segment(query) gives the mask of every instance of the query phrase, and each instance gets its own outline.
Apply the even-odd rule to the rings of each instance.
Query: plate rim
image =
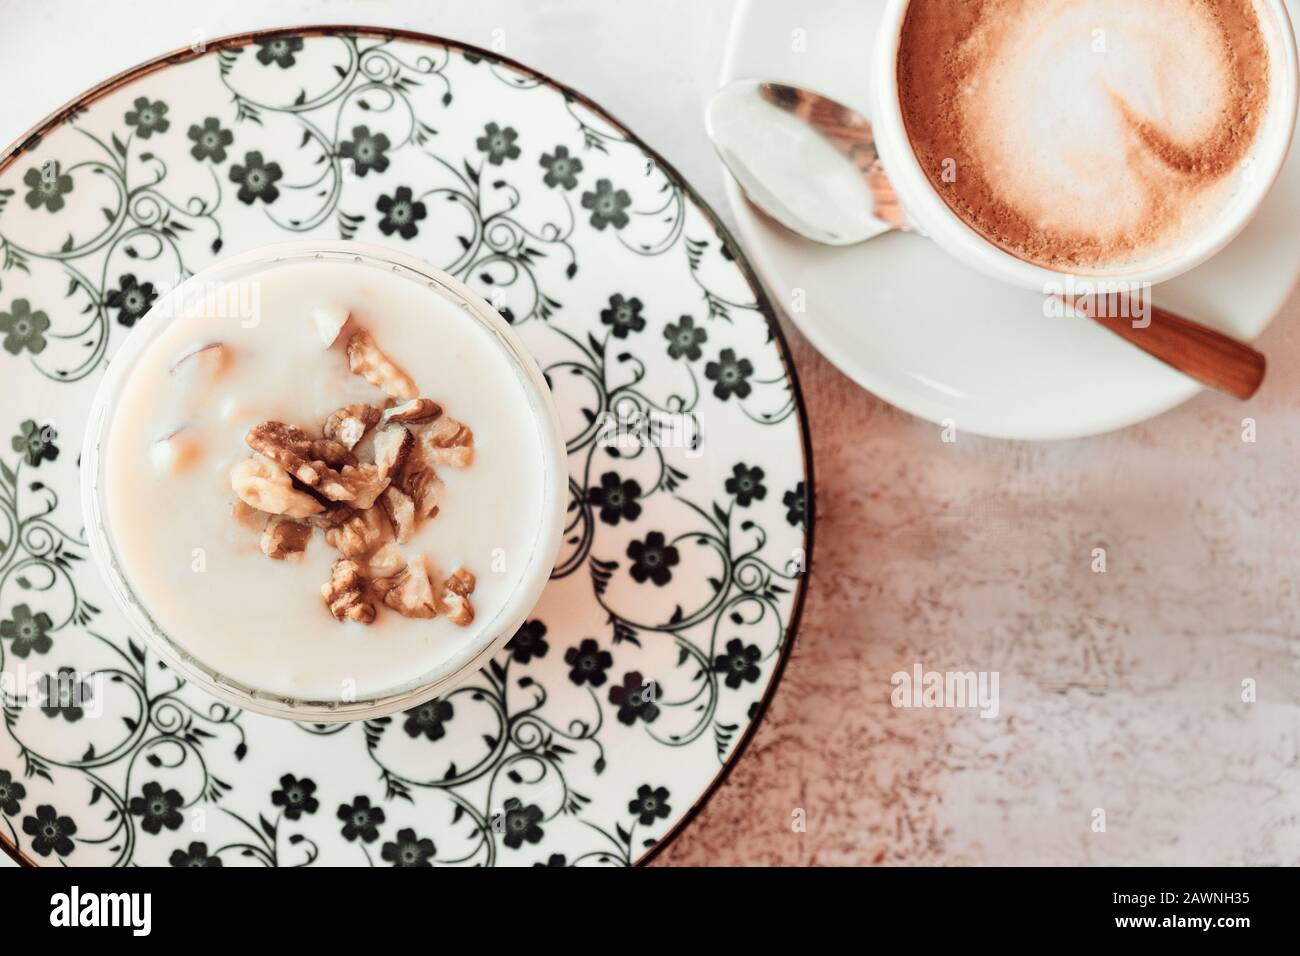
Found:
[[[764,720],[781,682],[801,626],[813,564],[816,517],[816,491],[810,422],[793,355],[764,283],[738,239],[687,179],[667,159],[590,97],[545,73],[501,53],[466,42],[418,30],[338,23],[319,23],[246,31],[204,40],[200,51],[190,46],[172,50],[119,71],[50,112],[0,152],[0,173],[4,172],[25,153],[35,149],[48,131],[122,86],[169,67],[202,57],[216,50],[245,45],[260,38],[326,36],[347,36],[406,41],[471,53],[509,67],[571,97],[610,124],[639,148],[678,185],[734,252],[736,265],[755,294],[756,311],[765,319],[792,390],[799,429],[805,488],[804,568],[795,590],[793,607],[786,625],[786,639],[770,680],[753,717],[729,758],[672,828],[632,864],[636,868],[651,863],[686,830],[730,776]],[[0,850],[23,869],[41,866],[0,832]]]

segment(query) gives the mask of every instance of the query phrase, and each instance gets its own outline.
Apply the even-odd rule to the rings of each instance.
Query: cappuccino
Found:
[[[1149,267],[1176,256],[1226,209],[1244,175],[1270,100],[1270,46],[1254,0],[1088,0],[912,0],[903,23],[897,65],[899,104],[910,145],[935,191],[958,217],[990,242],[1026,262],[1056,270],[1095,274]]]

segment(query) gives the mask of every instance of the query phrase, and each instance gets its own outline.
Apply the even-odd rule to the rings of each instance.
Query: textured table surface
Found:
[[[789,333],[811,420],[817,485],[816,550],[803,627],[770,714],[733,773],[697,820],[659,857],[659,864],[1300,864],[1300,522],[1300,299],[1294,297],[1260,343],[1274,366],[1260,395],[1248,405],[1206,394],[1142,426],[1089,440],[1035,444],[941,437],[940,429],[884,405],[840,375],[794,332]],[[263,26],[346,20],[425,30],[489,46],[500,37],[507,52],[592,96],[667,156],[727,218],[718,169],[697,118],[717,76],[731,5],[723,0],[612,4],[598,0],[461,2],[270,0],[203,5],[137,0],[129,8],[86,0],[0,1],[0,85],[23,93],[0,97],[0,141],[9,142],[54,107],[118,69],[197,39]],[[919,664],[928,670],[998,671],[1000,714],[988,720],[969,710],[894,708],[889,676]],[[1243,441],[1243,417],[1254,419],[1256,441]],[[1105,549],[1106,572],[1094,571],[1097,548]],[[1254,681],[1256,701],[1242,701],[1246,680]]]

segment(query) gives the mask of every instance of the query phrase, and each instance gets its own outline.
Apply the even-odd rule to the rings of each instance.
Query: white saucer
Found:
[[[765,283],[801,332],[846,375],[888,402],[935,423],[951,420],[958,430],[1003,438],[1044,439],[1091,435],[1139,422],[1176,406],[1198,392],[1201,386],[1083,319],[1044,319],[1042,296],[990,280],[959,263],[924,238],[894,233],[851,248],[829,248],[798,239],[757,212],[728,178],[728,197],[747,251]],[[870,117],[869,56],[883,0],[832,0],[796,5],[780,0],[740,0],[732,24],[720,82],[751,76],[820,90]],[[1300,149],[1294,148],[1265,208],[1230,247],[1193,272],[1157,287],[1156,303],[1247,341],[1257,337],[1281,308],[1300,275]],[[1300,0],[1287,0],[1294,21]]]

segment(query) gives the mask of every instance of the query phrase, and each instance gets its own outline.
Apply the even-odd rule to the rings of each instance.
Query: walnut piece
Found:
[[[261,548],[265,555],[276,560],[284,560],[291,557],[298,557],[304,554],[313,530],[311,526],[282,516],[274,516],[269,521],[262,535]]]
[[[336,306],[318,305],[312,310],[312,319],[324,349],[330,348],[338,338],[349,317],[349,312],[345,309]]]
[[[381,473],[378,465],[367,463],[353,467],[345,466],[340,474],[338,484],[342,491],[332,494],[329,487],[322,488],[322,492],[335,500],[345,500],[357,510],[362,511],[371,508],[388,485],[390,480],[388,476]]]
[[[397,542],[405,544],[413,537],[416,527],[416,508],[413,499],[405,491],[391,484],[381,495],[380,503],[387,514],[394,531]]]
[[[421,449],[427,462],[433,465],[445,465],[450,467],[465,468],[472,464],[474,451],[472,431],[467,425],[447,416],[441,416],[419,434]]]
[[[370,428],[377,424],[380,420],[382,413],[379,408],[363,403],[346,405],[332,413],[326,420],[323,431],[326,438],[333,440],[344,446],[347,450],[352,451]]]
[[[401,469],[415,445],[415,439],[405,427],[399,424],[392,424],[381,428],[376,434],[374,444],[374,461],[380,475],[387,483]]]
[[[246,436],[246,442],[253,450],[266,456],[303,484],[316,489],[333,500],[351,500],[343,494],[330,493],[338,490],[336,468],[357,465],[357,459],[344,445],[330,439],[313,439],[299,428],[276,421],[267,421],[254,426]]]
[[[416,521],[428,520],[438,513],[439,505],[445,486],[432,467],[423,461],[423,455],[417,449],[409,457],[394,483],[414,502]]]
[[[395,576],[374,580],[373,584],[376,594],[380,595],[384,604],[408,618],[431,618],[437,615],[437,607],[433,587],[424,557],[417,557],[410,562]]]
[[[310,495],[294,488],[290,475],[277,463],[260,455],[255,455],[233,466],[231,473],[231,483],[233,489],[241,500],[250,507],[262,512],[297,518],[303,518],[323,512],[324,506]]]
[[[403,401],[410,401],[419,397],[417,389],[412,379],[389,359],[378,347],[368,332],[363,330],[353,334],[349,340],[347,348],[350,369],[354,374],[358,374],[393,398]]]
[[[368,571],[372,579],[395,575],[405,566],[406,560],[394,542],[388,541],[367,558]]]
[[[382,413],[384,425],[392,423],[413,424],[430,421],[442,415],[442,408],[435,402],[426,398],[417,398],[388,408]]]
[[[468,626],[474,619],[474,609],[468,598],[476,586],[476,579],[472,573],[463,568],[458,568],[443,583],[440,603],[444,614],[454,623],[460,626]]]
[[[320,590],[331,614],[339,621],[349,620],[366,624],[373,622],[376,614],[375,606],[366,597],[367,584],[365,576],[359,564],[354,560],[342,558],[332,566],[330,579]]]
[[[386,542],[390,533],[387,521],[381,509],[373,507],[364,511],[357,512],[348,520],[337,527],[327,530],[325,536],[327,543],[338,550],[345,558],[362,558],[370,554]]]

